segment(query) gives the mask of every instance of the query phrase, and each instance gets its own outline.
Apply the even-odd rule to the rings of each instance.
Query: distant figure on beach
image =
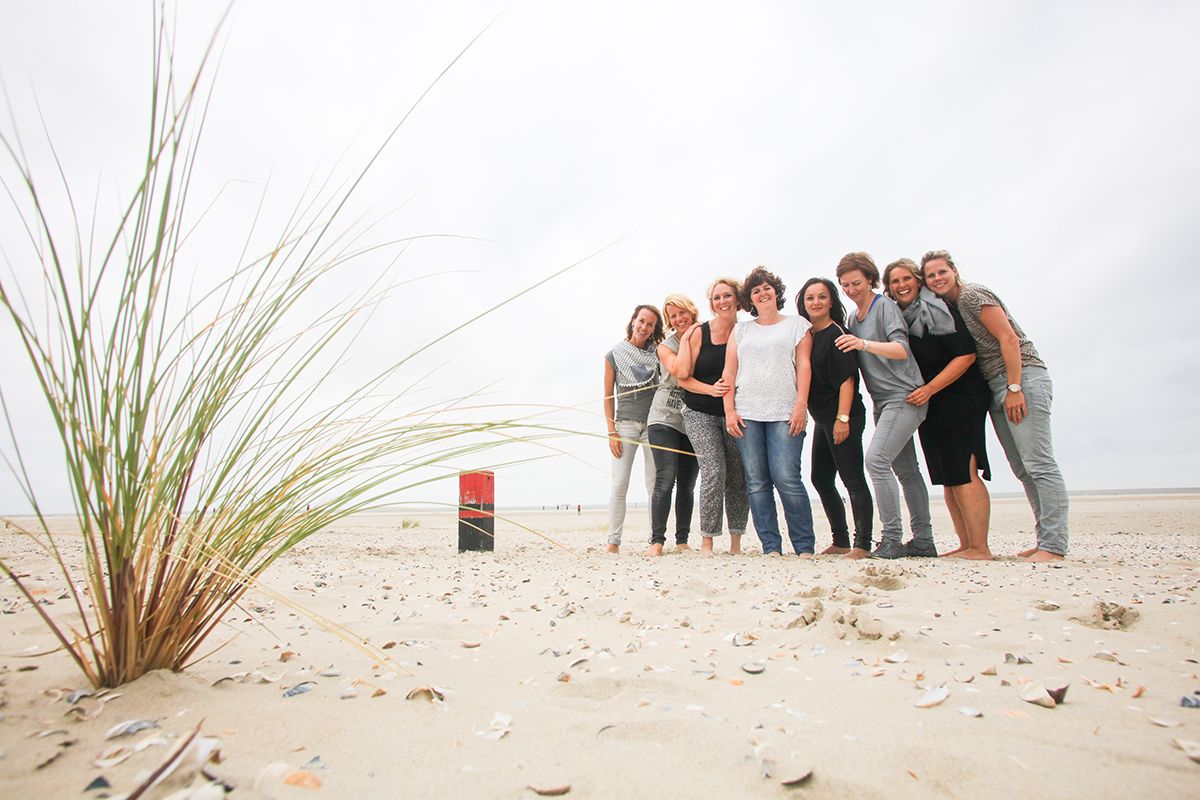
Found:
[[[760,266],[752,271],[743,282],[739,296],[740,305],[755,318],[737,324],[727,346],[723,380],[733,388],[723,396],[727,433],[735,439],[742,459],[749,505],[765,555],[782,556],[782,540],[776,507],[776,491],[783,506],[789,541],[798,557],[813,557],[815,543],[811,505],[802,477],[802,450],[808,422],[808,400],[811,372],[812,337],[807,334],[811,326],[807,318],[780,314],[785,302],[785,285],[775,274]]]
[[[682,414],[684,390],[672,373],[680,346],[680,339],[698,320],[698,309],[690,299],[681,294],[669,294],[664,301],[663,310],[672,333],[656,349],[665,376],[653,398],[648,419],[649,440],[656,468],[656,477],[651,499],[651,532],[649,548],[645,555],[662,555],[673,491],[675,495],[675,542],[677,550],[687,551],[694,506],[694,489],[699,471],[699,465],[684,426]],[[689,377],[682,382],[699,389],[704,385]]]
[[[833,282],[825,278],[810,278],[796,296],[797,311],[812,324],[811,381],[807,406],[814,423],[810,478],[817,491],[832,532],[833,544],[821,554],[844,554],[846,558],[858,559],[868,556],[872,546],[874,507],[865,474],[862,442],[866,413],[859,389],[858,354],[853,351],[844,352],[835,347],[834,340],[845,334],[846,314]],[[839,475],[849,495],[855,532],[852,548],[844,502],[834,483]]]
[[[663,325],[660,312],[652,305],[643,304],[636,306],[626,328],[626,337],[615,345],[604,357],[604,410],[607,426],[609,447],[612,455],[609,529],[607,553],[619,553],[626,513],[626,497],[635,455],[639,445],[648,446],[647,421],[652,400],[659,381],[660,370],[655,348],[663,337]],[[655,473],[653,460],[647,451],[643,452],[644,478],[648,496],[653,492]]]
[[[728,522],[730,537],[730,554],[739,554],[749,512],[742,464],[737,445],[726,429],[723,396],[732,388],[723,377],[726,347],[737,319],[739,284],[734,278],[719,278],[709,286],[707,296],[714,319],[694,327],[683,336],[672,373],[685,389],[683,415],[685,431],[693,447],[700,465],[700,505],[701,555],[712,556],[714,539],[722,534],[722,508]],[[694,382],[684,383],[690,377]]]
[[[1065,481],[1054,456],[1051,431],[1052,380],[1035,346],[996,295],[981,284],[963,283],[949,251],[931,250],[922,257],[921,264],[926,285],[947,302],[957,307],[977,345],[978,363],[992,393],[990,413],[993,426],[1015,476],[1021,481],[1035,517],[1036,546],[1018,554],[1023,560],[1038,562],[1062,559],[1067,554],[1069,501]]]
[[[990,496],[981,478],[991,480],[984,425],[990,403],[990,391],[976,363],[976,346],[958,310],[943,301],[924,285],[918,265],[904,257],[888,265],[883,274],[883,291],[899,305],[908,326],[910,348],[925,382],[907,397],[908,404],[928,407],[926,418],[918,430],[931,484],[943,486],[945,502],[959,540],[959,547],[942,555],[970,559],[992,559],[987,539],[990,520]]]
[[[865,252],[852,252],[843,257],[837,266],[836,273],[843,291],[856,307],[849,317],[847,326],[850,332],[835,339],[835,345],[844,352],[859,351],[860,368],[872,399],[875,430],[866,453],[866,467],[871,479],[881,525],[881,543],[870,555],[874,558],[894,559],[905,556],[936,557],[927,489],[917,461],[913,437],[927,413],[927,407],[908,404],[907,397],[924,383],[915,361],[910,355],[907,324],[894,301],[873,291],[879,286],[880,276],[872,258]],[[908,509],[913,539],[903,544],[903,522],[900,501],[901,486]]]

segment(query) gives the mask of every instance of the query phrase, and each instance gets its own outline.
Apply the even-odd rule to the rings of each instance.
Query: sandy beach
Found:
[[[219,740],[220,761],[208,767],[242,798],[537,797],[536,789],[576,797],[1195,797],[1200,790],[1200,768],[1172,740],[1200,740],[1200,710],[1181,706],[1183,696],[1200,697],[1200,618],[1195,605],[1200,574],[1200,494],[1074,497],[1070,559],[1056,564],[909,559],[894,562],[763,558],[751,533],[745,556],[703,559],[691,552],[644,559],[646,511],[632,511],[622,555],[604,555],[604,512],[521,512],[497,523],[496,552],[456,554],[456,519],[450,514],[362,515],[308,540],[275,564],[211,641],[214,651],[182,674],[153,673],[100,698],[66,696],[87,686],[65,653],[28,657],[53,648],[53,640],[11,583],[0,587],[0,798],[117,797],[163,761],[173,741],[196,729]],[[52,612],[70,608],[50,560],[13,530],[3,530],[0,547]],[[992,550],[1009,555],[1033,543],[1031,514],[1023,498],[993,503]],[[1063,704],[1051,708],[1021,699],[1038,682],[1050,690],[1069,685]],[[934,507],[939,546],[949,548],[953,538],[944,506]],[[157,725],[121,738],[104,738],[118,723],[142,720]],[[828,545],[828,528],[817,514],[818,548]],[[346,640],[357,635],[377,650],[365,653]],[[68,558],[77,557],[79,540],[67,534]],[[152,794],[163,798],[181,786],[163,785]],[[335,635],[325,619],[353,632]]]

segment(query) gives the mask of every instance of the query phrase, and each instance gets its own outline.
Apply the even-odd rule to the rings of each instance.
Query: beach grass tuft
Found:
[[[52,556],[66,583],[72,615],[51,613],[0,556],[0,572],[13,581],[94,687],[114,687],[155,669],[181,670],[203,655],[202,646],[234,604],[278,557],[306,537],[357,511],[379,506],[388,497],[448,474],[495,446],[557,435],[515,419],[473,420],[460,399],[397,414],[397,396],[384,391],[396,363],[330,405],[317,391],[341,361],[333,348],[353,337],[355,319],[383,297],[373,289],[315,319],[299,311],[334,272],[357,254],[354,232],[335,232],[334,223],[371,163],[327,202],[303,202],[268,252],[235,264],[214,288],[193,296],[181,254],[196,230],[187,200],[211,90],[203,86],[216,34],[195,73],[181,83],[172,60],[171,25],[162,6],[155,10],[147,148],[132,194],[102,246],[71,205],[72,224],[57,225],[41,178],[35,175],[17,133],[0,136],[12,169],[3,176],[41,277],[39,286],[10,275],[0,278],[0,303],[12,323],[56,431],[85,552],[82,567],[69,565],[49,527],[20,447],[18,425],[1,390],[0,401],[14,446],[9,462],[38,522],[24,531]],[[60,166],[63,194],[71,193]]]

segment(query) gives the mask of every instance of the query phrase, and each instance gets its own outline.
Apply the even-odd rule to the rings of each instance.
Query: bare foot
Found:
[[[644,554],[646,556],[650,557],[657,556],[661,556],[663,552],[663,544],[652,544]]]
[[[702,537],[702,543],[699,552],[702,557],[710,558],[714,556],[713,547],[713,537]]]
[[[730,544],[729,555],[738,555],[742,554],[741,543],[741,534],[730,534]]]
[[[1031,563],[1039,563],[1063,560],[1064,556],[1044,550],[1036,550],[1028,556],[1022,556],[1021,560]]]
[[[677,544],[675,550],[677,552],[688,552],[692,550],[686,542]]]
[[[771,552],[765,553],[765,557],[782,558],[782,553],[777,551],[773,551]]]
[[[994,557],[990,550],[970,548],[964,548],[947,554],[946,553],[945,557],[955,558],[969,560],[992,560]]]
[[[854,560],[866,558],[869,554],[868,550],[860,548],[851,548],[844,556],[844,558]]]
[[[1038,548],[1036,547],[1019,552],[1017,555],[1018,558],[1027,558],[1038,552]]]
[[[841,547],[834,545],[832,545],[821,552],[822,555],[841,555],[848,554],[851,549],[847,547]]]
[[[606,549],[606,553],[615,554],[619,553],[619,545],[615,544],[609,544]]]
[[[951,557],[955,556],[960,553],[969,549],[961,544],[960,546],[950,551],[945,552],[940,554],[940,557]]]
[[[805,552],[797,554],[798,558],[803,559],[815,559],[815,555],[812,553]]]

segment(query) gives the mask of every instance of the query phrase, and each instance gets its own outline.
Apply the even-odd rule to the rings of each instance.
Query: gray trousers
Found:
[[[698,460],[700,471],[700,529],[702,537],[714,537],[722,535],[722,513],[723,507],[731,534],[740,535],[744,533],[749,512],[745,480],[740,454],[734,440],[725,429],[725,417],[701,413],[684,406],[682,413],[685,430]]]
[[[620,545],[622,537],[627,505],[626,497],[634,465],[634,458],[641,444],[646,491],[648,500],[652,496],[656,472],[649,447],[647,423],[627,420],[616,420],[615,429],[618,435],[623,441],[623,451],[620,459],[611,458],[611,469],[608,544]]]
[[[994,428],[1014,474],[1022,484],[1034,514],[1038,549],[1065,556],[1068,546],[1068,520],[1069,502],[1065,481],[1054,456],[1051,434],[1051,410],[1053,387],[1049,374],[1045,368],[1025,367],[1022,371],[1022,390],[1026,400],[1027,416],[1018,424],[1012,424],[1005,414],[1003,404],[1007,393],[1006,376],[1001,375],[988,381],[994,396],[990,413]]]
[[[876,506],[880,520],[882,540],[901,542],[903,537],[903,522],[900,501],[901,488],[909,511],[910,524],[914,540],[933,543],[928,490],[920,470],[914,443],[914,435],[927,414],[928,406],[912,406],[902,399],[888,402],[874,407],[875,430],[865,456],[865,466],[873,486]]]

